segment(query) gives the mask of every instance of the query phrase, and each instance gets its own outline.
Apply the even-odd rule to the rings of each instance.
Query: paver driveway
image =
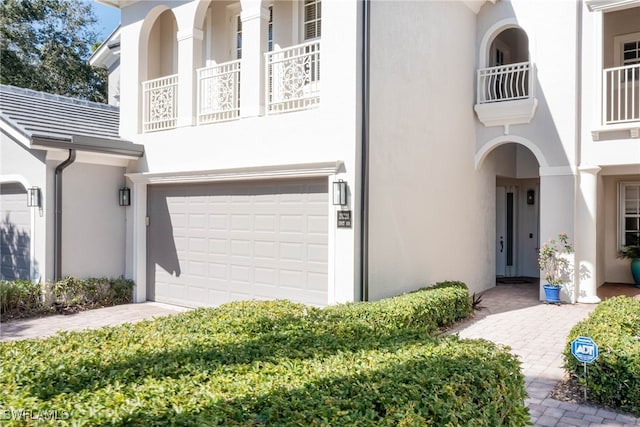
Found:
[[[482,305],[486,308],[479,311],[474,319],[456,327],[451,333],[457,333],[463,338],[481,338],[510,346],[513,353],[520,357],[529,397],[526,402],[535,426],[640,426],[640,419],[631,416],[610,411],[603,408],[558,401],[549,397],[556,384],[563,378],[562,355],[568,334],[572,327],[597,307],[593,304],[552,305],[539,302],[538,284],[501,284],[483,293]]]

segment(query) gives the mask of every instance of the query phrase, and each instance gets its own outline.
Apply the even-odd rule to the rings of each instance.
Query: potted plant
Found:
[[[630,265],[631,269],[631,273],[635,282],[636,287],[640,288],[640,246],[626,246],[619,252],[618,257],[621,258],[630,259],[631,261]]]
[[[569,280],[570,270],[571,265],[566,255],[570,254],[574,252],[573,248],[568,242],[568,237],[566,233],[559,233],[557,240],[551,239],[540,248],[538,260],[539,266],[547,283],[544,285],[546,300],[552,303],[560,303],[560,298],[559,296],[562,285]]]

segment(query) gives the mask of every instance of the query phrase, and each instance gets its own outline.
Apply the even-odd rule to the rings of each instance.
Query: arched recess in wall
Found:
[[[175,120],[177,116],[177,74],[178,54],[177,35],[178,29],[177,22],[172,10],[165,6],[158,6],[150,10],[142,24],[139,37],[138,80],[143,88],[140,95],[138,112],[143,131],[160,129],[175,126]],[[161,81],[152,81],[163,77],[168,78]],[[146,125],[151,122],[152,126]],[[154,106],[154,102],[159,104]]]
[[[196,8],[193,25],[195,29],[202,29],[202,67],[209,67],[241,59],[241,52],[242,24],[240,19],[241,3],[237,0],[216,0],[214,1],[201,1]]]
[[[529,149],[533,153],[541,168],[550,166],[549,165],[545,155],[539,147],[531,141],[523,137],[512,135],[502,135],[487,142],[476,152],[475,159],[475,169],[478,170],[481,168],[484,161],[491,152],[496,148],[502,145],[510,143],[514,143],[522,145]]]
[[[484,68],[524,62],[530,62],[530,56],[529,39],[527,33],[522,29],[514,18],[508,18],[497,22],[486,31],[480,44],[479,67]]]

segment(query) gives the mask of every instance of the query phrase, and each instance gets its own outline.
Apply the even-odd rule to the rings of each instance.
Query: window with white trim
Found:
[[[321,37],[321,0],[304,0],[303,21],[303,33],[305,41],[315,39]]]
[[[640,64],[640,32],[636,33],[632,33],[614,37],[614,67],[629,66]],[[638,68],[635,67],[627,71],[625,81],[626,83],[637,82],[639,75]]]
[[[619,222],[619,248],[626,246],[640,246],[640,182],[622,182],[619,188],[619,199],[620,203],[619,208],[620,215]]]
[[[635,41],[627,42],[622,44],[622,66],[640,64],[640,39]]]

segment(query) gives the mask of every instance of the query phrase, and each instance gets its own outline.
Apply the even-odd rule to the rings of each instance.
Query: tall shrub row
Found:
[[[595,362],[589,366],[586,384],[589,398],[598,403],[632,413],[640,417],[640,299],[618,296],[604,301],[584,320],[574,326],[569,335],[567,345],[564,352],[565,370],[580,378],[584,384],[583,365],[576,360],[571,353],[571,341],[580,336],[588,336],[598,344],[599,355]]]

